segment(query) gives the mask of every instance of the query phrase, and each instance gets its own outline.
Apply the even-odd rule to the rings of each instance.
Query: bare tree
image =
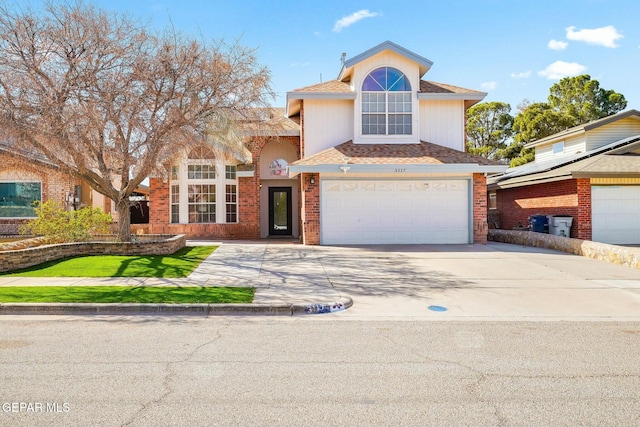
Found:
[[[119,219],[118,234],[122,241],[130,241],[129,197],[143,180],[151,174],[166,174],[164,167],[178,154],[193,146],[207,144],[217,151],[225,150],[236,155],[246,152],[242,143],[243,123],[256,123],[250,115],[273,100],[269,70],[257,63],[255,52],[236,43],[229,45],[221,41],[208,42],[186,38],[171,28],[160,34],[151,32],[137,21],[125,15],[111,14],[81,2],[65,4],[49,2],[41,13],[29,8],[16,10],[0,4],[0,126],[11,135],[14,141],[42,154],[65,171],[87,182],[91,187],[114,201]]]

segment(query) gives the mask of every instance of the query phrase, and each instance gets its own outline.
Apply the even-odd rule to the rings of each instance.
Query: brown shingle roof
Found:
[[[353,93],[353,90],[349,84],[336,80],[333,80],[293,90],[292,93]],[[420,93],[441,93],[462,94],[466,93],[475,94],[483,94],[483,92],[447,84],[430,81],[420,80]]]
[[[485,93],[476,90],[468,89],[460,87],[447,84],[430,81],[420,80],[420,93],[443,93],[462,94],[466,93],[475,94],[483,94]]]
[[[417,144],[354,144],[351,140],[304,159],[296,161],[292,165],[303,165],[312,166],[326,164],[456,164],[500,165],[500,163],[453,149],[428,142],[423,141]]]
[[[290,92],[297,93],[354,93],[350,85],[346,83],[336,80],[331,80],[329,81],[293,90]]]
[[[580,165],[574,168],[572,175],[575,177],[583,177],[602,176],[606,175],[611,176],[640,176],[640,156],[636,155],[609,155],[605,154],[598,158],[594,161],[584,165]]]

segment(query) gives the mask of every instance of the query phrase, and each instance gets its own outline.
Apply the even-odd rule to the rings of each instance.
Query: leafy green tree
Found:
[[[510,113],[511,108],[509,104],[501,102],[491,102],[487,103],[480,103],[470,108],[467,112],[467,151],[472,154],[477,155],[496,160],[501,160],[503,150],[507,147],[507,143],[512,134],[513,118]]]
[[[46,243],[58,243],[86,241],[98,234],[107,234],[113,218],[98,208],[92,208],[88,207],[77,210],[67,211],[60,202],[50,200],[43,203],[39,202],[35,203],[36,218],[24,224],[21,228],[21,234],[30,234],[45,237]]]
[[[627,105],[627,101],[623,95],[612,90],[601,89],[598,80],[591,80],[590,76],[586,74],[562,79],[551,87],[548,102],[552,109],[564,115],[566,120],[570,122],[569,127],[576,126],[614,114],[625,109]]]
[[[627,102],[623,95],[612,90],[601,89],[598,80],[591,80],[590,75],[581,75],[562,79],[551,87],[547,103],[530,103],[526,102],[520,107],[513,124],[514,135],[512,144],[505,150],[504,158],[510,159],[510,166],[515,166],[526,163],[534,159],[533,151],[524,148],[525,144],[544,138],[572,127],[580,125],[620,112],[626,108]]]

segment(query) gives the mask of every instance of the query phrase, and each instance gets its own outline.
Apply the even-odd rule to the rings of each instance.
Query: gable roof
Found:
[[[476,172],[503,172],[507,166],[494,161],[450,148],[423,141],[417,144],[355,144],[351,140],[300,160],[294,162],[289,165],[289,174],[293,175],[303,172],[342,172],[341,166],[346,167],[353,172],[369,172],[374,173],[391,172],[399,166],[407,173],[441,172],[445,173],[450,172],[467,173]]]
[[[525,148],[531,148],[557,140],[559,140],[576,134],[583,133],[620,120],[630,117],[634,117],[640,119],[640,111],[633,109],[625,111],[580,125],[573,127],[549,136],[538,140],[533,141],[524,145]]]
[[[342,67],[337,79],[293,90],[286,93],[286,110],[289,117],[298,114],[300,110],[300,100],[307,99],[356,99],[356,92],[349,82],[356,65],[384,51],[392,51],[416,63],[419,68],[419,76],[422,77],[432,66],[433,62],[390,41],[386,41],[374,47],[343,62]],[[455,99],[465,101],[465,109],[484,99],[487,93],[446,84],[429,81],[421,80],[417,99]]]
[[[430,69],[433,64],[430,60],[412,52],[405,48],[390,41],[386,41],[372,48],[345,61],[339,74],[337,80],[341,81],[352,72],[353,67],[359,63],[368,59],[384,51],[389,50],[407,58],[408,59],[418,64],[420,72],[419,76],[422,76]]]

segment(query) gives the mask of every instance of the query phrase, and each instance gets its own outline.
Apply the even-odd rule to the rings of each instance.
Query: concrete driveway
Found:
[[[351,296],[354,302],[353,308],[335,315],[344,317],[425,319],[542,320],[570,319],[575,320],[640,320],[640,270],[550,250],[499,243],[490,243],[486,245],[394,245],[351,247],[315,247],[310,249],[322,264],[327,279],[337,292]]]

